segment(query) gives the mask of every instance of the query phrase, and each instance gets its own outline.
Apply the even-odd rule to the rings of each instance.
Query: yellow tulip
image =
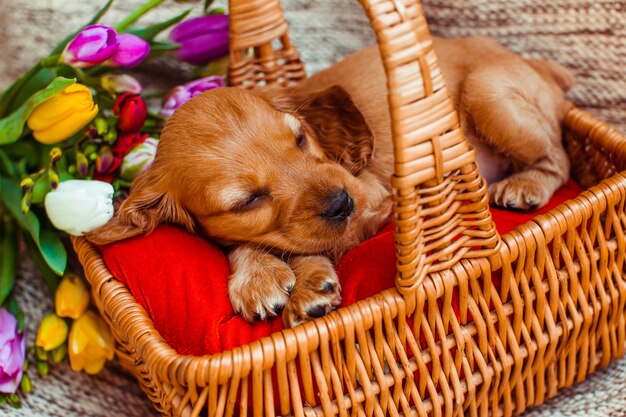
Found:
[[[30,115],[27,121],[28,127],[32,130],[36,140],[44,144],[55,144],[69,138],[81,129],[98,114],[98,106],[94,104],[91,91],[86,86],[79,84],[73,84],[36,107]]]
[[[113,338],[106,323],[101,318],[91,311],[88,311],[79,318],[73,322],[69,337],[69,356],[71,368],[75,371],[80,371],[84,369],[88,374],[98,374],[103,368],[106,360],[112,360],[114,355],[114,347]]]
[[[77,319],[84,313],[88,306],[89,302],[89,294],[87,289],[81,278],[71,274],[64,277],[57,288],[55,295],[55,300],[56,314],[60,317],[68,317],[73,319]]]
[[[64,320],[53,313],[50,313],[43,318],[38,330],[36,340],[36,345],[47,351],[53,350],[66,341],[68,334],[68,325]]]

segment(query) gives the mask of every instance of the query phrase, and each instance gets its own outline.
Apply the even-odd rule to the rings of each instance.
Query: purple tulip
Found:
[[[228,54],[229,38],[229,30],[228,32],[229,19],[227,15],[219,14],[214,14],[195,18],[187,20],[177,25],[172,31],[170,35],[171,40],[181,45],[180,49],[175,52],[178,58],[186,62],[197,65],[206,63],[214,59]]]
[[[15,318],[6,310],[0,308],[0,393],[14,393],[18,386],[22,377],[24,362],[25,358],[26,342],[24,333],[20,334],[18,331],[18,324]]]
[[[111,67],[133,67],[141,63],[148,55],[150,51],[150,46],[148,42],[137,36],[130,34],[119,34],[117,38],[118,42],[118,47],[110,58],[104,64]]]
[[[109,59],[114,54],[118,47],[118,37],[115,31],[112,27],[104,25],[92,25],[86,27],[77,34],[67,45],[62,54],[62,60],[69,65],[78,68],[86,68],[100,64]]]
[[[164,97],[160,114],[166,117],[170,117],[174,112],[178,108],[195,96],[201,93],[212,89],[219,88],[224,86],[224,77],[215,75],[213,76],[205,77],[174,88]]]

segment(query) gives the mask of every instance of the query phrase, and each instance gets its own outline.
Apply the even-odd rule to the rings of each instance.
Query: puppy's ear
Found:
[[[526,60],[533,68],[536,71],[547,80],[555,82],[564,92],[568,92],[575,84],[575,78],[568,68],[566,68],[555,62],[544,60]]]
[[[328,157],[340,163],[354,175],[358,174],[369,162],[373,153],[374,141],[372,133],[363,116],[352,100],[349,94],[340,86],[333,86],[321,91],[305,92],[294,89],[274,93],[270,95],[270,102],[279,110],[294,114],[300,120],[305,123],[307,128],[313,132],[318,142],[324,150]]]
[[[156,172],[151,168],[145,173],[138,177],[133,184],[128,198],[122,202],[113,218],[105,225],[86,234],[86,238],[91,242],[98,245],[103,245],[153,231],[160,223],[167,223],[179,225],[191,232],[195,231],[195,223],[193,219],[183,208],[164,192],[159,191],[159,179]]]

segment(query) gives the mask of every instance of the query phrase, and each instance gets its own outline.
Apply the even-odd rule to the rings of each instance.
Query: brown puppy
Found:
[[[253,92],[227,88],[209,91],[191,100],[174,114],[164,129],[153,166],[134,183],[130,195],[110,223],[88,235],[93,242],[102,244],[152,231],[159,223],[175,223],[229,247],[232,274],[229,283],[229,295],[235,310],[248,319],[276,316],[284,307],[283,318],[289,326],[325,314],[340,303],[340,288],[331,260],[373,235],[388,218],[391,210],[389,178],[393,167],[390,120],[385,77],[378,51],[372,46],[291,88],[262,88]],[[490,184],[489,191],[495,204],[518,209],[527,209],[543,205],[569,175],[568,159],[561,145],[561,127],[564,93],[574,82],[570,74],[560,66],[542,61],[527,61],[484,37],[453,40],[435,40],[435,47],[467,137],[477,148],[479,164]]]

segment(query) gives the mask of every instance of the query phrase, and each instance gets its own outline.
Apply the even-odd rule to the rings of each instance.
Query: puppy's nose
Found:
[[[336,189],[329,192],[321,214],[325,219],[335,221],[343,221],[354,211],[354,202],[352,198],[345,189]]]

